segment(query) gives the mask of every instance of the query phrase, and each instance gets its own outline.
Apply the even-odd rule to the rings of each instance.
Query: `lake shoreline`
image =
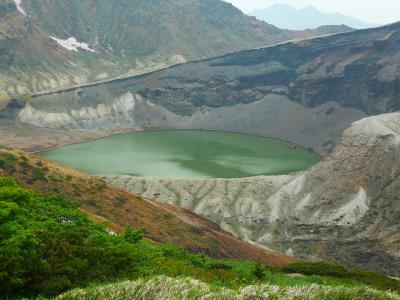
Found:
[[[302,149],[306,151],[310,152],[318,156],[321,161],[324,155],[318,152],[313,149],[307,148],[296,143],[291,141],[275,137],[259,135],[259,134],[246,133],[235,131],[226,131],[207,129],[179,129],[172,128],[170,129],[153,129],[133,130],[127,129],[126,131],[122,130],[119,130],[108,133],[102,132],[103,135],[97,137],[80,140],[73,142],[63,143],[47,149],[45,148],[41,150],[35,151],[25,151],[31,154],[38,154],[52,151],[57,150],[63,147],[72,145],[81,144],[102,139],[116,135],[127,134],[131,133],[156,132],[184,131],[212,132],[217,132],[237,134],[269,139],[275,140],[287,143],[288,148],[295,149]]]
[[[301,171],[310,167],[322,159],[318,154],[284,140],[250,134],[213,130],[193,130],[189,129],[167,130],[154,129],[134,131],[118,131],[109,135],[63,146],[55,147],[51,150],[35,152],[45,159],[55,161],[94,175],[111,173],[143,177],[203,179],[224,178],[240,178],[258,176],[267,176],[284,175]],[[77,146],[87,144],[82,147]]]

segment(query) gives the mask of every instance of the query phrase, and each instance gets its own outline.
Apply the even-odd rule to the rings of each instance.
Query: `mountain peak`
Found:
[[[302,9],[296,10],[299,11],[303,11],[317,13],[321,13],[320,10],[319,10],[315,7],[311,5],[309,5],[307,6]]]
[[[319,27],[327,25],[345,25],[352,28],[361,29],[377,26],[375,24],[371,24],[343,14],[341,13],[326,13],[322,12],[317,8],[311,5],[310,5],[298,10],[286,4],[276,4],[266,9],[254,11],[251,14],[259,19],[276,26],[280,28],[295,30],[302,30]]]

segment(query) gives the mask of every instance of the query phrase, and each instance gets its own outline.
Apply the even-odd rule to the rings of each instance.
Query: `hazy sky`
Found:
[[[302,8],[308,5],[312,5],[324,12],[341,12],[347,15],[355,17],[371,23],[382,24],[400,21],[400,0],[224,0],[230,2],[245,12],[249,12],[256,9],[266,8],[275,3],[285,3],[297,8]]]

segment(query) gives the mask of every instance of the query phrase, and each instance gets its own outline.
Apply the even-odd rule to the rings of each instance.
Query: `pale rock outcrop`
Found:
[[[16,4],[17,11],[21,13],[22,15],[27,16],[28,16],[28,15],[24,9],[23,10],[22,3],[21,4],[22,0],[14,0],[15,6]]]
[[[173,180],[140,178],[114,175],[105,178],[110,182],[131,192],[156,201],[165,201],[183,206],[220,224],[225,229],[237,236],[281,252],[289,252],[296,257],[311,259],[327,259],[353,267],[361,267],[385,272],[396,276],[400,275],[400,164],[400,113],[395,113],[366,118],[354,123],[345,132],[339,144],[335,147],[334,151],[309,170],[302,173],[286,176],[259,177],[238,179],[194,180]]]
[[[78,129],[102,129],[117,128],[119,123],[121,127],[126,125],[132,126],[133,120],[129,115],[134,112],[136,102],[141,101],[140,96],[133,95],[132,93],[126,93],[109,104],[98,103],[95,107],[90,106],[84,107],[78,110],[72,109],[67,112],[52,112],[39,110],[35,108],[28,103],[19,113],[19,120],[24,123],[26,123],[40,127],[56,128],[61,129],[65,128]]]

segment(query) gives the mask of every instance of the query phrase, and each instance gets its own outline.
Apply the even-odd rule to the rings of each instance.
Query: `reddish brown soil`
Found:
[[[17,159],[12,163],[15,168],[14,172],[7,167],[0,168],[0,176],[11,176],[20,184],[25,187],[34,189],[40,193],[63,195],[77,203],[81,209],[87,211],[92,219],[100,222],[109,221],[108,227],[115,232],[121,233],[127,225],[144,229],[146,238],[154,242],[178,244],[193,252],[206,254],[212,257],[223,258],[232,258],[244,260],[253,260],[267,265],[279,267],[294,262],[294,259],[286,256],[268,251],[237,239],[232,235],[222,230],[218,225],[187,210],[172,205],[156,203],[128,193],[122,190],[108,185],[100,178],[88,175],[56,163],[46,161],[33,155],[25,153],[20,150],[0,148],[0,160],[8,160],[11,153]],[[42,174],[42,178],[37,179],[37,173]]]

